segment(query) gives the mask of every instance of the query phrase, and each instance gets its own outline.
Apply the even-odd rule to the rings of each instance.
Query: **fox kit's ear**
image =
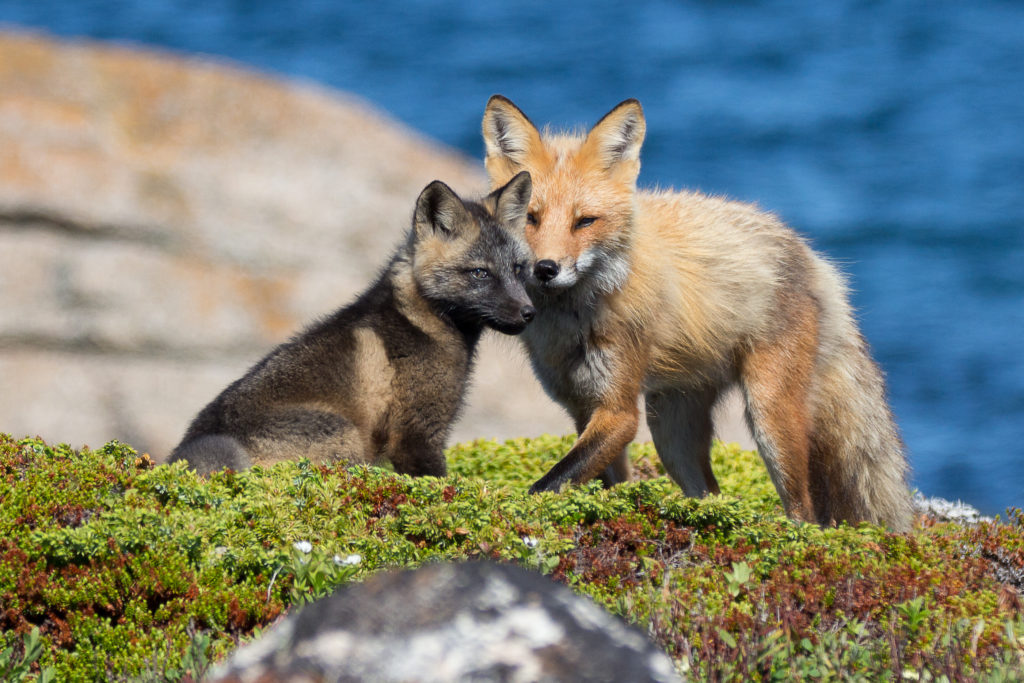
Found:
[[[517,174],[506,184],[492,193],[495,209],[495,217],[497,221],[515,230],[525,230],[527,211],[532,192],[532,180],[528,171],[522,171]]]
[[[417,200],[413,221],[413,227],[418,238],[437,236],[448,238],[456,237],[467,229],[467,224],[476,224],[459,197],[448,185],[436,179],[422,191]]]
[[[483,118],[482,129],[485,146],[485,165],[493,182],[509,177],[523,167],[532,149],[538,149],[541,144],[540,133],[526,115],[508,99],[500,95],[493,95],[488,101]]]
[[[637,99],[629,99],[619,104],[607,114],[588,132],[584,146],[595,154],[605,169],[614,170],[617,165],[624,164],[622,170],[627,172],[635,169],[635,173],[639,174],[639,163],[640,151],[645,135],[646,125],[642,107]]]

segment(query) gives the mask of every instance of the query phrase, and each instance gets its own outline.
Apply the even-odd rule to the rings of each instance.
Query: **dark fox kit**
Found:
[[[462,403],[477,341],[486,326],[507,334],[519,334],[536,313],[522,285],[530,252],[523,238],[532,185],[529,173],[522,172],[479,202],[464,202],[445,184],[435,180],[419,195],[407,240],[396,252],[377,281],[354,302],[274,350],[199,412],[169,460],[183,460],[203,474],[225,467],[236,469],[305,456],[320,463],[341,460],[366,463],[388,459],[400,474],[443,476],[447,471],[442,449]]]

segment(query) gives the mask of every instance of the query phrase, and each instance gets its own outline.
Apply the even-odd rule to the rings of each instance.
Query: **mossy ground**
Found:
[[[882,679],[1014,680],[1024,668],[1024,626],[1021,595],[1024,572],[1024,513],[1012,510],[1001,520],[970,527],[922,519],[910,534],[895,535],[870,525],[826,529],[788,522],[757,455],[717,443],[712,458],[724,494],[700,500],[688,499],[661,473],[650,445],[633,446],[631,456],[640,479],[607,490],[591,485],[530,497],[526,488],[570,448],[572,437],[472,442],[448,450],[449,477],[412,479],[378,468],[319,467],[300,461],[240,473],[222,472],[203,480],[180,465],[160,466],[118,442],[93,450],[0,437],[0,676],[66,680],[189,680],[295,606],[384,568],[416,566],[428,561],[490,558],[519,564],[551,575],[644,629],[693,678],[711,680]]]

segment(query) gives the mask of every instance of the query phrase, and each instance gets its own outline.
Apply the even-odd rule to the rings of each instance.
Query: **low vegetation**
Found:
[[[516,563],[549,575],[641,627],[675,660],[680,671],[695,680],[1018,680],[1024,670],[1024,513],[1015,509],[993,522],[965,526],[923,518],[910,535],[895,535],[870,525],[825,529],[787,521],[757,455],[717,443],[713,456],[724,494],[701,500],[688,499],[660,472],[651,446],[635,446],[631,453],[639,479],[606,491],[593,484],[556,494],[526,495],[527,486],[569,449],[571,437],[472,442],[449,449],[449,477],[411,479],[380,468],[319,467],[303,461],[201,479],[180,465],[155,467],[149,457],[115,441],[95,450],[0,437],[0,680],[196,680],[237,645],[255,637],[290,609],[384,568],[411,567],[437,560],[491,559]]]

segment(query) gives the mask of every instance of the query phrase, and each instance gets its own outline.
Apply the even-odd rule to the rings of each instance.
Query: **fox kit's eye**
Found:
[[[536,215],[531,212],[527,214],[526,219],[528,224],[534,226],[538,226],[538,221]]]
[[[513,270],[515,275],[520,275],[524,269],[524,265],[518,263],[513,266]]]
[[[469,271],[473,279],[482,280],[486,279],[491,275],[486,269],[480,268],[475,268]]]
[[[597,220],[596,217],[582,217],[575,222],[574,229],[581,229],[587,227],[591,225]]]

